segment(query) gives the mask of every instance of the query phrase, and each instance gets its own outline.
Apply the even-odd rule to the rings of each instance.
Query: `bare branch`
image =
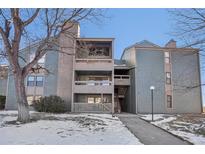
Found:
[[[23,22],[23,26],[26,26],[33,22],[34,19],[38,16],[40,9],[38,7],[35,12],[30,18]]]

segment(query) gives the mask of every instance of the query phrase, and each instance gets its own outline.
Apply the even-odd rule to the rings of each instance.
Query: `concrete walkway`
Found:
[[[175,136],[145,121],[139,118],[137,115],[133,114],[121,113],[123,114],[116,114],[116,115],[127,127],[143,144],[148,145],[188,145],[191,143],[182,140]]]

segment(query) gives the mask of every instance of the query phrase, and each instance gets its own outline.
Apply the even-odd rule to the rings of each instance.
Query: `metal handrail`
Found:
[[[106,84],[111,85],[112,85],[112,81],[75,81],[75,85],[108,85]]]

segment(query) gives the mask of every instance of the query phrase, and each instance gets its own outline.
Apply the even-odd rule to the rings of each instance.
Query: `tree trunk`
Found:
[[[17,100],[18,114],[18,118],[17,120],[21,122],[26,123],[30,121],[29,109],[27,100],[26,95],[24,81],[24,77],[23,79],[22,75],[16,74],[14,76],[15,83],[16,93]]]

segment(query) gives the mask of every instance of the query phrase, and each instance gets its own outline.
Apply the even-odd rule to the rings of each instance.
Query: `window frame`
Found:
[[[35,85],[35,76],[33,75],[29,75],[27,78],[27,86],[30,87],[34,87]],[[32,76],[34,80],[32,81],[29,81],[30,76],[31,78]],[[34,83],[32,84],[30,84],[30,82]]]
[[[35,86],[38,87],[43,87],[44,85],[44,76],[36,76]],[[38,81],[37,78],[38,78],[41,77],[42,79],[42,81]],[[38,85],[38,82],[42,82],[42,84],[40,85]]]
[[[171,78],[172,80],[171,76],[171,72],[166,72],[166,84],[171,85],[172,83]]]
[[[173,107],[173,100],[172,95],[166,95],[166,98],[167,108],[172,109]],[[168,98],[169,98],[169,99],[168,100]]]
[[[170,52],[166,51],[164,52],[165,62],[166,64],[170,64],[171,61],[170,56],[171,55]],[[166,54],[167,54],[167,55],[166,56]]]

